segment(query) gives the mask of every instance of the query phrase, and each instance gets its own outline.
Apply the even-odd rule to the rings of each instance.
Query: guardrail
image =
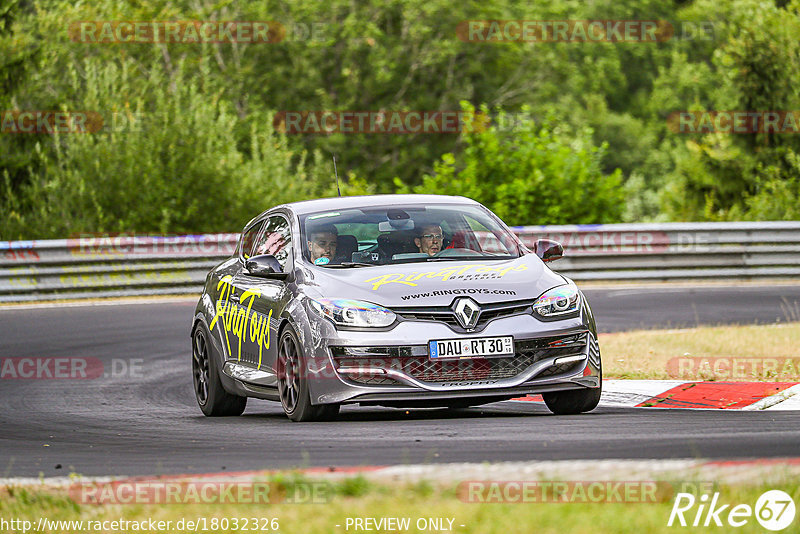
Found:
[[[512,228],[529,248],[539,238],[553,239],[564,244],[566,256],[550,266],[575,280],[626,281],[692,279],[713,279],[800,278],[800,221],[783,222],[687,223],[529,226]],[[234,251],[239,234],[209,234],[192,236],[153,237],[131,236],[88,236],[72,239],[37,241],[0,242],[0,302],[169,294],[199,294],[207,272]]]
[[[239,234],[209,234],[203,235],[145,237],[141,236],[87,236],[71,239],[32,241],[0,242],[0,302],[170,294],[199,294],[207,272],[235,250]]]
[[[552,265],[555,269],[576,280],[659,280],[724,278],[728,279],[789,278],[800,276],[800,221],[774,222],[686,223],[628,224],[548,226],[530,226],[513,228],[524,243],[530,247],[540,236],[561,242],[565,249],[566,256]]]

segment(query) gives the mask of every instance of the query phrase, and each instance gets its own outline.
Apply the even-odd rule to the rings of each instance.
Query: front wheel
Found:
[[[242,414],[246,406],[247,398],[230,394],[224,389],[220,379],[216,360],[211,353],[209,342],[209,337],[203,325],[197,327],[193,336],[193,358],[192,362],[194,390],[196,399],[203,413],[207,416],[237,416]]]
[[[298,339],[291,327],[287,327],[281,335],[279,343],[279,350],[277,366],[278,376],[278,388],[281,404],[284,411],[289,419],[296,422],[302,422],[333,419],[339,412],[339,404],[313,405],[311,403],[303,352]]]
[[[547,393],[543,393],[542,396],[548,409],[556,415],[573,415],[590,411],[596,408],[600,401],[602,390],[602,364],[600,357],[599,349],[596,344],[596,338],[593,334],[589,334],[591,343],[589,357],[590,361],[596,359],[598,374],[598,388],[587,388]]]
[[[557,392],[543,393],[542,395],[545,403],[549,410],[557,415],[573,415],[594,410],[600,401],[602,385],[596,388],[589,388]]]

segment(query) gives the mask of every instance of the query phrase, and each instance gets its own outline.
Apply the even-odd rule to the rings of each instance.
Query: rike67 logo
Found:
[[[710,499],[708,494],[701,495],[699,499],[689,493],[678,493],[671,511],[667,526],[690,526],[695,527],[724,526],[737,528],[745,525],[754,517],[763,528],[772,531],[782,531],[791,525],[795,517],[796,510],[794,502],[790,495],[780,490],[769,490],[760,496],[753,507],[747,504],[721,504],[719,501],[720,493],[716,491]]]

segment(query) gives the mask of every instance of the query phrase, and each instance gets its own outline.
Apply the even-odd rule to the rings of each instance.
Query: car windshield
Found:
[[[316,265],[335,268],[407,263],[419,263],[432,261],[506,259],[519,257],[521,251],[518,239],[484,208],[474,205],[444,205],[408,206],[399,205],[336,210],[314,213],[301,217],[302,239],[305,258]]]

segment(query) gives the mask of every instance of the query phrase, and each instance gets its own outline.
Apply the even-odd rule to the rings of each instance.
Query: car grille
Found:
[[[584,365],[584,361],[578,361],[574,362],[568,362],[550,366],[537,374],[534,378],[541,378],[563,374],[567,374],[575,371],[580,367]],[[589,346],[588,359],[596,368],[600,369],[600,355],[598,343],[594,336],[588,334],[589,342]]]
[[[403,347],[364,347],[353,349],[332,346],[331,350],[336,369],[348,379],[362,385],[401,385],[397,381],[375,370],[384,369],[397,371],[424,383],[448,383],[465,381],[497,380],[515,377],[543,359],[584,352],[587,334],[544,338],[515,342],[515,356],[496,358],[471,358],[456,360],[432,360],[427,356],[427,346]],[[545,369],[551,374],[557,374],[570,368],[583,362],[573,362]]]
[[[467,332],[459,324],[452,309],[446,306],[439,307],[392,308],[392,311],[402,319],[417,321],[430,321],[443,323],[447,325],[453,330],[460,333]],[[470,332],[482,330],[490,321],[499,318],[522,314],[531,313],[531,307],[534,301],[518,301],[516,302],[507,302],[496,304],[482,304],[476,325]]]

